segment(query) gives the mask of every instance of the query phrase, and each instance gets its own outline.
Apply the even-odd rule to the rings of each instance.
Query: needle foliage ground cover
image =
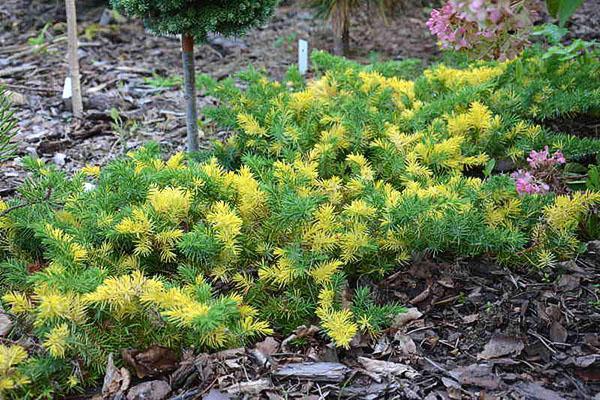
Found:
[[[584,190],[520,196],[510,175],[494,167],[504,164],[516,169],[533,149],[561,150],[568,161],[593,165],[600,141],[548,129],[543,120],[600,116],[600,63],[593,52],[562,61],[532,51],[511,62],[470,64],[457,69],[442,64],[423,70],[417,61],[362,66],[318,52],[312,57],[320,75],[306,82],[292,69],[281,83],[252,69],[220,83],[204,77],[199,84],[220,101],[219,106],[205,111],[219,127],[229,127],[235,134],[209,152],[188,157],[180,153],[166,158],[153,143],[101,169],[91,165],[72,177],[37,160],[25,159],[32,175],[19,190],[20,198],[0,202],[0,277],[3,307],[15,322],[7,343],[0,345],[0,393],[17,399],[73,391],[99,383],[109,354],[125,348],[143,349],[157,343],[178,350],[192,346],[201,351],[247,344],[265,334],[285,335],[301,324],[317,323],[336,346],[348,347],[355,333],[378,334],[403,307],[377,298],[369,283],[397,270],[403,264],[420,257],[466,258],[482,257],[514,267],[551,268],[583,251],[588,224],[600,199],[600,193]],[[24,201],[30,206],[10,209]]]

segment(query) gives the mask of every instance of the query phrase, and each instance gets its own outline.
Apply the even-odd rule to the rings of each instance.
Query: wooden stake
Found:
[[[77,118],[81,118],[83,114],[83,104],[81,91],[78,54],[77,24],[75,0],[65,0],[66,7],[68,42],[68,52],[69,74],[71,78],[71,83],[72,105],[73,115]]]

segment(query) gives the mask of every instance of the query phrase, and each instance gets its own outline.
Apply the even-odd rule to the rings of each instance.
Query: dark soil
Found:
[[[545,126],[556,132],[562,132],[581,137],[600,138],[600,116],[596,116],[587,114],[578,114],[566,118],[546,120],[540,122]]]

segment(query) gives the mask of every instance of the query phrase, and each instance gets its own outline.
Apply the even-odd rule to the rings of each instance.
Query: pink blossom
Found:
[[[527,159],[530,169],[529,171],[521,170],[515,172],[510,176],[514,179],[517,192],[521,195],[530,194],[541,194],[549,192],[551,190],[560,192],[565,189],[562,181],[560,172],[556,166],[567,163],[562,151],[557,151],[551,156],[547,145],[542,150],[538,151],[532,150]]]
[[[548,192],[550,189],[549,185],[543,182],[538,180],[534,175],[527,171],[521,170],[516,171],[511,176],[515,181],[516,191],[521,195],[543,194]]]
[[[513,7],[510,0],[471,0],[465,1],[449,0],[440,10],[433,10],[427,24],[431,32],[438,37],[442,48],[465,49],[482,57],[505,59],[517,55],[528,42],[527,37],[532,24],[531,19],[531,12],[525,7]]]
[[[555,152],[550,158],[548,146],[545,146],[543,150],[539,151],[532,150],[527,160],[529,164],[532,169],[538,169],[548,167],[555,165],[565,164],[566,162],[564,155],[559,151]]]

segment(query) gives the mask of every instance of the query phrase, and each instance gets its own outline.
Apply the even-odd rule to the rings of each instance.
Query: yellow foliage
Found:
[[[316,268],[315,268],[310,271],[310,275],[314,278],[317,283],[321,285],[328,283],[333,275],[337,272],[343,267],[343,263],[338,260],[332,260],[319,263]]]
[[[10,306],[12,313],[17,314],[28,313],[33,309],[33,305],[29,299],[25,294],[17,292],[10,292],[2,296],[2,300]]]
[[[168,187],[163,189],[151,188],[148,194],[148,200],[153,209],[158,213],[174,222],[178,222],[184,219],[188,215],[192,199],[192,194],[185,190],[174,187]]]
[[[596,192],[576,192],[571,195],[560,195],[555,198],[554,204],[547,206],[544,210],[544,215],[549,225],[553,228],[559,231],[566,232],[572,231],[576,229],[582,216],[588,211],[589,207],[600,202],[600,193]]]
[[[63,245],[70,256],[74,262],[80,262],[86,259],[87,255],[87,250],[80,244],[75,242],[72,236],[66,233],[60,229],[53,226],[49,224],[45,224],[45,233],[53,240],[59,245]]]
[[[2,397],[3,393],[9,390],[17,388],[27,384],[31,381],[16,369],[18,366],[28,359],[27,351],[22,347],[18,345],[14,345],[8,346],[4,345],[0,345],[0,397]]]
[[[266,128],[261,127],[259,123],[254,116],[249,114],[242,113],[237,115],[237,121],[240,126],[248,135],[253,136],[261,137],[266,135]]]
[[[339,311],[319,309],[317,313],[321,320],[321,324],[330,338],[334,341],[336,345],[345,348],[349,348],[352,339],[358,331],[358,327],[354,320],[352,312],[346,309]]]
[[[70,333],[69,329],[67,324],[63,323],[53,328],[47,335],[43,345],[53,357],[58,358],[64,358],[68,345],[67,341],[69,337]]]
[[[93,177],[98,177],[100,174],[101,170],[99,166],[87,165],[83,168],[82,168],[81,172],[88,176]]]
[[[472,86],[486,83],[494,79],[502,74],[506,68],[507,63],[502,63],[495,67],[480,67],[461,70],[448,67],[444,65],[441,65],[433,69],[428,69],[424,71],[425,77],[430,80],[437,80],[446,86],[451,89],[457,89],[466,86]]]

